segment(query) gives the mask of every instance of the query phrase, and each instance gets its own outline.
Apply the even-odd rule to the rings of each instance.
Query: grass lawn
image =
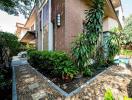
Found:
[[[132,50],[121,50],[121,54],[128,56],[132,56]]]

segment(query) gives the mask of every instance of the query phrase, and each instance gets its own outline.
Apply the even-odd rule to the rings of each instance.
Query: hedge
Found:
[[[40,51],[32,50],[28,52],[30,64],[34,67],[41,70],[48,70],[54,73],[55,74],[60,75],[64,76],[62,75],[67,75],[71,77],[72,79],[77,72],[78,72],[77,69],[77,68],[70,58],[70,56],[69,58],[65,52],[53,51]]]

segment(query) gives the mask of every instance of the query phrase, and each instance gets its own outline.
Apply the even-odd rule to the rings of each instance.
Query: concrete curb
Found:
[[[17,96],[16,85],[16,77],[15,68],[14,67],[16,66],[12,66],[12,76],[13,74],[12,79],[13,80],[12,87],[12,100],[17,100]]]
[[[74,90],[70,93],[68,93],[63,90],[51,81],[46,77],[36,70],[36,69],[29,65],[35,72],[45,80],[46,80],[50,87],[51,87],[56,90],[56,92],[60,93],[60,95],[64,96],[66,98],[70,97],[80,92],[81,92],[81,90],[87,86],[95,80],[101,75],[105,73],[105,72],[113,67],[115,66],[113,66],[109,67],[102,72],[97,75],[91,79],[89,80],[85,83],[76,89]]]

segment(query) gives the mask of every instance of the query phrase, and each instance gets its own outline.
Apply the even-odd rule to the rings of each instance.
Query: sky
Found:
[[[23,23],[23,25],[26,21],[25,17],[23,15],[17,16],[10,15],[5,12],[0,10],[0,30],[5,31],[3,32],[8,32],[15,33],[16,27],[16,22]]]
[[[132,15],[132,0],[121,0],[122,2],[123,10],[125,17],[128,17],[131,13]]]
[[[0,10],[0,30],[8,32],[15,33],[16,27],[16,22],[23,23],[23,25],[26,21],[27,20],[23,17],[25,16],[19,15],[21,16],[15,16],[7,14],[7,13]],[[125,17],[128,17],[131,13],[132,15],[132,0],[121,0],[122,2],[123,10]]]

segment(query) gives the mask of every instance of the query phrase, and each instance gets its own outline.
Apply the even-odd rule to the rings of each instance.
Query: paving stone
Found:
[[[20,77],[24,78],[28,78],[31,77],[31,74],[27,74]]]
[[[19,70],[25,70],[27,68],[23,67],[20,67]]]
[[[32,84],[27,87],[31,90],[32,90],[39,87],[39,83],[34,83]]]
[[[24,72],[20,72],[23,74],[28,74],[28,71],[22,71]]]
[[[26,81],[24,82],[29,83],[34,81],[34,77],[30,78],[24,80]]]
[[[40,91],[31,95],[33,99],[34,100],[38,100],[45,97],[46,95],[45,91],[40,90]]]
[[[19,69],[19,71],[26,71],[28,69],[25,68],[21,68],[23,69]]]

